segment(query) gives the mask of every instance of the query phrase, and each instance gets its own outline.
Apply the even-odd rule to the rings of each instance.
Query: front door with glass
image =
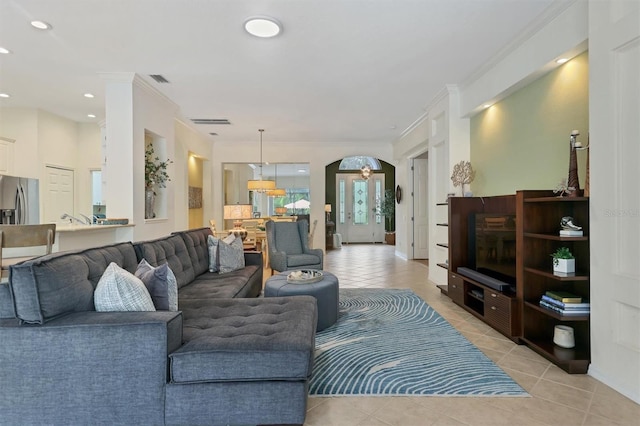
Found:
[[[337,217],[336,230],[342,235],[343,243],[372,243],[384,241],[384,218],[380,214],[380,204],[384,194],[384,174],[373,174],[369,179],[365,179],[359,174],[336,174],[336,195]]]

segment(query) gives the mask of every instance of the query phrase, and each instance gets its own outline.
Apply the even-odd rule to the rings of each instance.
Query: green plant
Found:
[[[395,231],[395,195],[393,189],[386,189],[382,200],[380,206],[380,214],[385,216],[385,231],[390,232]]]
[[[550,255],[554,260],[553,261],[555,266],[559,265],[558,259],[573,259],[575,258],[568,247],[559,247],[561,248],[557,248],[555,252]]]
[[[166,182],[171,180],[167,172],[167,166],[174,162],[169,159],[164,161],[160,161],[159,157],[153,155],[155,154],[153,144],[148,144],[145,150],[145,189],[153,189],[156,185],[163,188],[166,187]]]

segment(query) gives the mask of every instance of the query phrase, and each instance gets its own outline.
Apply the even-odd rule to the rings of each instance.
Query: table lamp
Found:
[[[325,204],[326,222],[330,222],[330,214],[332,211],[332,205],[330,204]]]
[[[243,240],[247,237],[247,231],[242,226],[242,219],[248,219],[252,217],[252,205],[248,204],[236,204],[232,205],[224,205],[224,219],[233,219],[234,228],[228,232],[238,236]]]

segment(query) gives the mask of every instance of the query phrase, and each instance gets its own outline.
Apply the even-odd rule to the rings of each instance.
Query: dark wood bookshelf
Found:
[[[522,320],[521,339],[529,347],[567,372],[583,374],[587,372],[590,361],[590,315],[565,315],[539,305],[540,297],[548,290],[561,290],[571,292],[585,299],[590,299],[589,226],[589,197],[558,197],[551,191],[517,191],[516,215],[517,227],[516,244],[518,248],[517,265],[517,293],[521,304]],[[576,273],[564,275],[553,274],[550,253],[563,246],[568,247],[576,258]],[[552,343],[555,325],[567,325],[574,329],[576,347],[570,349],[562,348]],[[572,216],[575,223],[583,227],[584,236],[568,237],[559,235],[560,221],[563,216]]]
[[[447,248],[449,247],[448,244],[449,243],[436,243],[436,245],[440,247]]]
[[[438,266],[440,267],[448,270],[449,269],[449,265],[445,263],[437,263],[437,267]]]

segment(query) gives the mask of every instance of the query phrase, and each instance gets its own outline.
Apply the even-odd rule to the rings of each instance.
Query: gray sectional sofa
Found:
[[[133,243],[122,243],[74,252],[53,253],[12,267],[10,283],[0,285],[0,324],[0,424],[95,425],[166,425],[302,424],[305,418],[308,384],[312,369],[317,311],[315,299],[309,296],[258,298],[262,285],[262,258],[260,253],[245,252],[246,268],[226,274],[208,273],[207,227],[173,234],[157,240]],[[132,273],[142,257],[155,266],[168,262],[178,281],[179,312],[96,312],[93,303],[93,292],[104,270],[112,261]]]

